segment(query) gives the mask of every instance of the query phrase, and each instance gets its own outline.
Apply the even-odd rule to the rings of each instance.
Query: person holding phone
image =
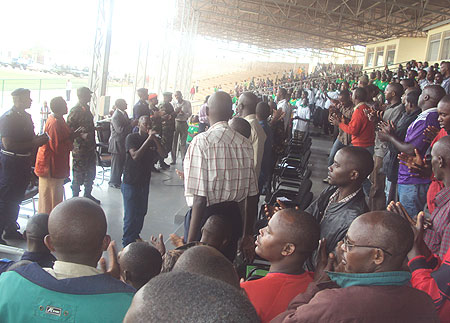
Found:
[[[84,137],[87,135],[82,133],[83,128],[79,127],[73,132],[62,117],[68,113],[67,102],[61,97],[55,97],[50,102],[50,109],[52,113],[46,122],[44,135],[48,138],[48,142],[39,148],[36,159],[35,168],[35,173],[39,178],[39,202],[38,209],[39,213],[44,213],[49,214],[53,209],[57,205],[63,201],[64,191],[64,179],[70,177],[70,171],[69,158],[70,152],[73,148],[73,140],[77,137]]]

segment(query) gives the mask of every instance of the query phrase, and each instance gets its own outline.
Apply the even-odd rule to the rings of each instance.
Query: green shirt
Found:
[[[186,142],[189,143],[193,140],[194,136],[194,135],[198,134],[199,127],[199,123],[189,123],[188,130],[188,134]]]

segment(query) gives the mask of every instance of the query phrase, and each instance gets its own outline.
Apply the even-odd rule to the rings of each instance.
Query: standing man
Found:
[[[441,67],[440,71],[442,75],[443,79],[442,83],[440,84],[444,89],[446,92],[446,94],[450,94],[450,62],[446,61],[442,62],[441,63]]]
[[[175,131],[173,139],[172,151],[171,152],[172,160],[171,165],[176,165],[176,160],[178,148],[178,143],[179,143],[182,159],[183,161],[186,153],[186,142],[188,130],[188,126],[187,121],[192,114],[191,102],[183,99],[181,91],[175,91],[175,100]]]
[[[162,144],[167,155],[171,151],[173,142],[173,138],[175,129],[175,113],[173,105],[171,104],[172,98],[172,92],[163,92],[163,102],[160,106],[161,117],[162,121]],[[160,156],[160,161],[159,159],[161,169],[167,169],[171,167],[164,162],[164,156]]]
[[[73,132],[80,127],[84,128],[85,136],[74,139],[74,147],[72,152],[73,162],[73,174],[72,187],[73,197],[79,196],[81,185],[84,185],[84,196],[99,204],[101,202],[91,195],[92,191],[93,183],[96,175],[96,153],[95,128],[92,115],[89,104],[92,96],[92,91],[86,87],[82,87],[77,90],[78,102],[71,110],[67,118],[67,123]]]
[[[137,93],[139,97],[139,101],[134,105],[133,110],[133,119],[138,120],[142,115],[146,115],[149,116],[150,114],[150,110],[148,102],[147,104],[148,94],[148,89],[144,88],[137,89]]]
[[[284,127],[285,133],[288,133],[288,131],[290,124],[292,112],[292,107],[289,103],[287,99],[287,90],[284,88],[280,87],[278,90],[276,98],[277,98],[277,110],[281,109],[284,113],[284,118],[283,116],[284,122]]]
[[[72,88],[72,84],[70,79],[68,79],[66,83],[66,101],[70,102]]]
[[[47,135],[36,136],[34,132],[34,127],[31,116],[25,110],[31,107],[30,90],[21,88],[12,91],[14,106],[8,111],[0,117],[0,135],[1,139],[0,164],[0,244],[7,244],[1,237],[1,235],[5,229],[4,239],[23,239],[18,229],[17,219],[19,211],[19,205],[24,198],[25,190],[29,183],[31,170],[31,155],[38,147],[47,143],[48,139]]]
[[[253,147],[253,158],[256,177],[258,180],[261,171],[261,167],[264,151],[264,145],[267,137],[265,132],[263,128],[259,123],[256,117],[256,107],[258,103],[258,99],[254,93],[250,92],[243,92],[239,98],[237,110],[239,115],[249,122],[251,127],[251,132],[250,141]]]
[[[124,247],[140,238],[139,235],[142,229],[145,217],[148,207],[148,199],[152,165],[156,154],[162,156],[165,154],[161,145],[155,135],[155,131],[151,129],[151,124],[149,116],[140,116],[138,126],[139,131],[128,135],[125,142],[126,156],[123,184],[121,188],[123,197],[124,207],[124,218],[123,237],[122,241]]]
[[[225,253],[228,259],[234,259],[236,253],[238,240],[242,237],[241,249],[245,257],[251,261],[254,255],[254,221],[256,220],[258,199],[257,180],[254,169],[253,158],[253,149],[250,142],[246,138],[230,128],[228,122],[233,113],[231,96],[222,91],[212,94],[208,102],[208,114],[211,126],[206,132],[198,134],[189,145],[184,164],[185,182],[185,194],[188,205],[192,207],[185,220],[185,232],[186,242],[199,241],[201,236],[201,228],[211,214],[229,218],[233,225],[232,239]],[[246,214],[242,219],[238,203],[247,198]]]
[[[132,128],[137,122],[133,125],[126,112],[127,104],[124,99],[118,99],[115,103],[116,108],[111,120],[111,134],[109,140],[109,144],[108,151],[112,154],[111,165],[111,174],[109,184],[110,187],[116,188],[120,188],[122,175],[126,157],[125,142],[126,137],[132,130]]]

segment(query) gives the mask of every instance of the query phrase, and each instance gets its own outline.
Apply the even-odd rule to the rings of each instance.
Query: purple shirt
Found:
[[[411,124],[408,128],[406,133],[405,142],[413,145],[419,152],[421,156],[424,156],[426,152],[430,145],[430,142],[424,141],[426,137],[423,133],[428,126],[432,126],[440,128],[438,120],[438,114],[436,108],[432,108],[424,111],[418,115],[416,119]],[[430,183],[430,179],[427,179],[412,177],[407,166],[400,164],[398,174],[398,184],[425,184]]]

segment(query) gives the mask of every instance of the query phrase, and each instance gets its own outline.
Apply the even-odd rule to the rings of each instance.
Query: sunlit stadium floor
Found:
[[[153,235],[163,234],[167,247],[172,248],[168,240],[169,234],[174,233],[182,236],[184,232],[183,223],[184,217],[188,209],[184,198],[183,181],[175,174],[175,169],[182,169],[180,158],[178,164],[160,173],[152,173],[148,210],[141,235],[144,240],[148,240]],[[101,205],[107,217],[108,223],[108,233],[116,243],[121,250],[121,244],[123,221],[123,203],[121,190],[108,187],[109,171],[105,172],[105,179],[102,184],[102,169],[97,167],[98,172],[93,191],[93,195],[101,201]],[[330,136],[318,135],[318,129],[313,129],[311,155],[309,162],[309,166],[312,171],[311,179],[313,183],[312,190],[315,199],[326,186],[321,180],[327,176],[327,157],[332,144]],[[19,221],[22,232],[25,227],[28,217],[33,214],[33,206],[31,202],[21,206]],[[11,240],[7,242],[12,246],[26,249],[26,243],[22,241],[15,241]],[[0,258],[17,259],[17,256],[0,252]],[[67,199],[72,196],[69,182],[65,187]],[[38,203],[37,198],[34,204],[37,210]]]

